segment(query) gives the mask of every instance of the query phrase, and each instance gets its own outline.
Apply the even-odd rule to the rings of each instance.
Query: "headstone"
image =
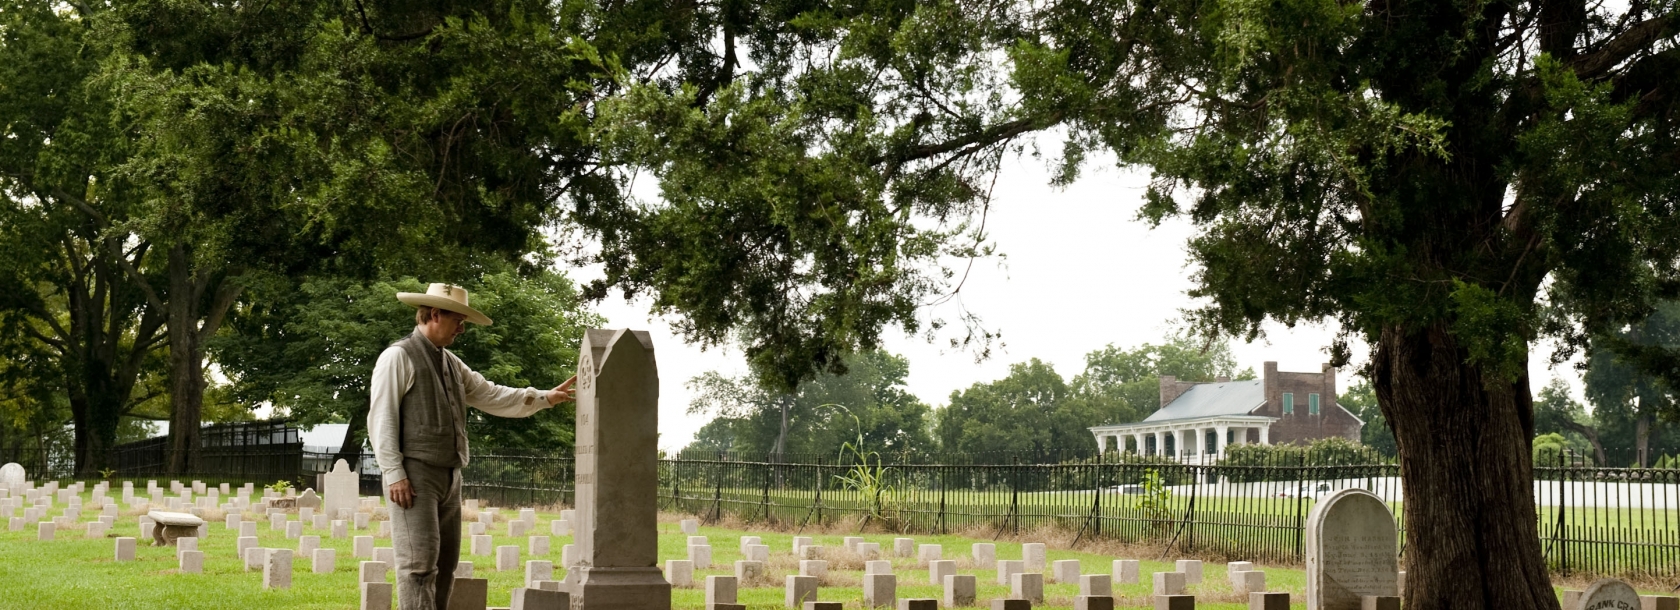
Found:
[[[1252,571],[1239,572],[1232,577],[1232,590],[1240,595],[1266,591],[1266,575],[1263,571]]]
[[[488,583],[487,579],[465,578],[457,576],[451,591],[448,606],[449,610],[487,610],[488,588]]]
[[[1641,610],[1680,610],[1680,598],[1669,596],[1641,596]]]
[[[194,550],[188,551],[180,551],[178,555],[179,569],[180,573],[193,574],[197,574],[202,573],[204,556],[202,551]]]
[[[1000,598],[992,600],[989,607],[993,610],[1031,610],[1031,602],[1023,599],[1016,599]]]
[[[909,557],[914,554],[916,547],[913,538],[899,537],[894,539],[894,554],[898,557]]]
[[[1113,584],[1135,584],[1139,583],[1140,562],[1137,560],[1113,560],[1111,576]]]
[[[899,599],[897,606],[897,610],[937,610],[938,606],[938,600],[934,599]]]
[[[360,530],[368,529],[370,515],[366,513],[355,513],[353,518],[355,529]]]
[[[356,536],[353,540],[353,557],[360,558],[373,559],[374,539],[370,536]]]
[[[290,521],[286,523],[286,530],[285,534],[287,539],[299,539],[302,535],[302,522],[298,521]]]
[[[934,585],[941,585],[944,581],[944,577],[956,574],[956,562],[953,560],[933,560],[928,563],[929,577],[929,584]]]
[[[322,508],[323,504],[322,500],[317,494],[313,488],[309,488],[296,499],[296,505],[300,512],[300,519],[307,519],[313,516],[313,511],[317,509]]]
[[[976,598],[977,578],[972,575],[953,574],[945,576],[942,583],[944,604],[948,607],[963,607],[975,605]]]
[[[1025,571],[1037,572],[1041,572],[1047,567],[1046,562],[1046,545],[1043,543],[1023,543],[1022,548],[1024,567]]]
[[[856,553],[866,560],[880,559],[882,557],[879,543],[869,542],[861,542],[856,545]]]
[[[844,606],[842,602],[824,601],[808,601],[803,604],[802,610],[844,610]]]
[[[257,537],[257,524],[254,522],[243,522],[239,524],[239,537]]]
[[[847,536],[843,538],[843,546],[850,551],[857,554],[857,545],[863,542],[864,538],[855,536]]]
[[[27,478],[27,474],[23,466],[17,463],[8,463],[0,467],[0,486],[10,490],[17,490],[22,489]]]
[[[751,587],[754,582],[762,578],[764,574],[764,563],[759,561],[751,560],[739,560],[734,563],[735,575],[738,583]]]
[[[1195,610],[1195,598],[1191,595],[1158,595],[1154,597],[1154,610]]]
[[[1003,585],[1007,585],[1011,583],[1011,575],[1024,572],[1024,562],[1021,560],[1002,560],[997,562],[997,584]]]
[[[245,571],[265,569],[267,554],[270,549],[254,546],[246,549],[243,555]]]
[[[44,521],[37,524],[38,530],[38,541],[53,541],[56,529],[56,524],[52,522]]]
[[[263,578],[263,589],[285,589],[291,586],[292,553],[291,549],[274,549],[269,552],[266,560]]]
[[[358,578],[359,582],[384,582],[386,578],[386,573],[390,565],[383,562],[369,560],[358,562]]]
[[[889,574],[864,574],[863,579],[863,604],[864,608],[889,607],[895,606],[896,601],[896,575]]]
[[[1248,610],[1290,610],[1290,594],[1286,592],[1252,592],[1247,595],[1249,601]]]
[[[574,545],[568,544],[562,546],[561,555],[561,563],[563,567],[569,570],[576,566],[578,562],[578,557],[575,551]]]
[[[683,519],[681,522],[681,531],[685,534],[694,535],[692,534],[697,534],[699,523],[697,519]]]
[[[1597,580],[1582,593],[1578,606],[1564,608],[1564,610],[1632,610],[1642,605],[1637,591],[1622,581],[1611,578]]]
[[[1361,610],[1400,610],[1401,606],[1399,596],[1363,596],[1361,606]]]
[[[827,574],[827,561],[823,560],[801,560],[799,563],[799,574],[803,576],[810,576],[818,578],[820,580],[826,578]]]
[[[1184,573],[1186,576],[1186,584],[1200,584],[1203,580],[1203,563],[1199,560],[1176,560],[1176,571]]]
[[[569,521],[562,519],[551,520],[551,534],[555,536],[568,536],[572,535],[572,529]]]
[[[107,524],[103,521],[94,521],[88,523],[86,527],[86,537],[91,538],[103,538],[106,534]]]
[[[758,536],[741,536],[739,544],[740,551],[745,555],[749,546],[761,544],[761,538]]]
[[[1306,527],[1307,610],[1359,610],[1363,596],[1395,596],[1398,591],[1398,540],[1394,517],[1386,504],[1376,495],[1360,489],[1345,489],[1316,504],[1310,512]]]
[[[814,544],[813,538],[806,536],[795,536],[791,538],[792,553],[797,557],[802,556],[802,552],[803,548]]]
[[[1115,602],[1113,596],[1101,596],[1079,595],[1074,598],[1074,610],[1114,610],[1115,606]]]
[[[1227,563],[1227,574],[1233,583],[1235,582],[1235,576],[1238,572],[1251,571],[1255,570],[1253,562],[1239,561],[1236,561]]]
[[[383,562],[391,566],[396,566],[395,553],[395,549],[391,547],[374,547],[373,560]]]
[[[348,525],[342,520],[333,520],[331,523],[332,538],[337,539],[342,539],[348,537]]]
[[[821,559],[823,556],[824,548],[822,545],[808,544],[800,547],[796,556],[802,559],[811,560]]]
[[[941,559],[942,553],[942,546],[938,544],[923,544],[918,546],[917,553],[918,567],[926,567],[932,561]]]
[[[518,569],[519,563],[519,548],[515,545],[505,545],[496,547],[496,567],[497,571],[509,571]]]
[[[312,572],[317,574],[332,573],[336,567],[336,549],[328,548],[313,548],[308,555],[312,561]]]
[[[115,539],[115,561],[131,561],[135,559],[136,543],[136,538],[130,537],[119,537]]]
[[[1112,581],[1109,574],[1091,574],[1089,575],[1081,575],[1078,580],[1079,584],[1079,595],[1086,596],[1112,596]]]
[[[312,557],[314,550],[320,548],[320,537],[317,535],[309,535],[305,536],[300,536],[299,541],[297,555],[299,557]]]
[[[393,596],[393,585],[385,582],[365,582],[360,584],[360,592],[361,596],[359,610],[390,610]]]
[[[1044,599],[1043,588],[1043,574],[1035,572],[1014,573],[1011,577],[1011,598],[1026,599],[1034,603],[1042,604]]]
[[[525,563],[525,586],[528,588],[537,588],[537,582],[553,580],[553,565],[551,561],[543,560],[530,560]]]
[[[493,552],[493,540],[491,536],[487,535],[475,535],[471,537],[471,545],[470,554],[476,556],[490,556]]]
[[[1079,560],[1058,560],[1053,562],[1051,568],[1051,574],[1055,583],[1070,584],[1078,582],[1081,575],[1080,570],[1081,568]]]
[[[994,569],[996,565],[996,557],[995,544],[991,543],[973,543],[971,550],[971,555],[976,568],[985,569]]]
[[[694,563],[688,560],[666,560],[665,565],[665,578],[675,587],[692,587],[693,581]]]
[[[326,515],[338,519],[342,511],[354,511],[358,502],[359,485],[358,476],[342,458],[335,462],[332,470],[324,474],[323,493],[321,507]]]
[[[711,575],[706,577],[705,594],[705,607],[710,608],[717,604],[732,604],[737,602],[737,582],[734,576]]]
[[[568,570],[565,587],[576,610],[670,610],[670,586],[658,568],[658,374],[650,335],[642,331],[590,329],[584,333],[578,362],[575,437],[575,544],[579,557],[578,567]]]
[[[1158,596],[1173,596],[1182,595],[1187,581],[1183,572],[1155,572],[1153,576],[1153,595]]]
[[[487,535],[487,527],[484,523],[476,522],[468,524],[468,532],[470,536]]]
[[[236,555],[241,558],[244,558],[248,549],[256,548],[258,544],[258,538],[254,536],[245,537],[243,536],[236,539]]]
[[[515,537],[524,536],[529,528],[529,524],[525,521],[521,520],[513,520],[508,522],[508,536]]]
[[[892,574],[892,565],[890,560],[873,560],[865,562],[865,574]]]
[[[177,553],[178,557],[181,552],[192,550],[199,550],[197,545],[198,539],[195,537],[184,537],[177,540]]]
[[[571,605],[569,594],[556,590],[547,590],[530,587],[517,588],[512,591],[510,610],[569,610]]]
[[[550,549],[550,540],[548,536],[528,536],[528,552],[533,556],[541,557],[549,555]]]
[[[818,589],[818,579],[814,577],[794,575],[788,575],[786,579],[784,590],[784,605],[788,607],[798,607],[809,601],[816,601]]]

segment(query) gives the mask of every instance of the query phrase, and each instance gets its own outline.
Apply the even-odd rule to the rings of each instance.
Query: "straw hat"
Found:
[[[426,306],[446,310],[464,315],[469,322],[487,326],[492,324],[492,320],[477,310],[469,306],[469,296],[468,291],[458,286],[442,283],[433,283],[428,286],[426,293],[397,292],[396,296],[399,301],[415,307]]]

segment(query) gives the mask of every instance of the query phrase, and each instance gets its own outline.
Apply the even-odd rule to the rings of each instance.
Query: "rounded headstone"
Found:
[[[1636,590],[1622,581],[1613,578],[1599,580],[1587,588],[1581,596],[1579,606],[1572,608],[1566,608],[1563,610],[1638,610],[1642,607],[1640,598]]]
[[[1315,610],[1360,610],[1364,596],[1395,596],[1398,592],[1398,533],[1392,512],[1380,498],[1364,490],[1347,489],[1330,496],[1313,507],[1306,526],[1307,608]]]
[[[0,488],[4,488],[14,490],[21,489],[24,485],[27,478],[27,474],[23,466],[17,463],[7,463],[0,467]]]

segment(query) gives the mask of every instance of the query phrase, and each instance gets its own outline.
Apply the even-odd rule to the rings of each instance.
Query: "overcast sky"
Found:
[[[999,177],[988,222],[988,233],[1006,259],[978,261],[959,293],[962,304],[981,317],[988,328],[1001,332],[1004,347],[979,364],[971,353],[949,350],[896,330],[887,332],[886,349],[909,358],[909,390],[936,409],[946,404],[952,391],[1005,376],[1010,364],[1038,357],[1068,379],[1082,370],[1084,354],[1111,343],[1124,348],[1161,340],[1178,322],[1181,310],[1195,305],[1185,293],[1191,287],[1185,245],[1193,230],[1186,220],[1174,220],[1154,229],[1135,219],[1148,174],[1119,171],[1111,166],[1094,168],[1069,189],[1051,188],[1041,162],[1029,158],[1007,163]],[[647,302],[627,302],[615,295],[598,308],[612,326],[650,330],[654,338],[660,375],[660,447],[668,450],[683,447],[707,420],[685,414],[691,397],[684,382],[710,369],[737,375],[746,369],[739,349],[703,350],[681,343],[664,320],[649,318]],[[1335,329],[1322,326],[1290,329],[1274,324],[1265,340],[1232,344],[1238,365],[1260,371],[1262,362],[1275,359],[1283,371],[1318,372]],[[1557,374],[1579,389],[1579,375],[1567,365],[1548,370],[1549,347],[1541,344],[1531,355],[1531,371],[1536,389]],[[582,282],[599,276],[599,270],[573,269],[568,272]],[[1343,389],[1356,380],[1351,365],[1338,376]],[[1355,365],[1365,362],[1366,348],[1355,347]],[[954,319],[952,308],[930,313]]]

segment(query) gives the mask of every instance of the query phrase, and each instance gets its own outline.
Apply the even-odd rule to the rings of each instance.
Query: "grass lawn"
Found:
[[[199,542],[206,556],[203,574],[179,574],[173,547],[138,546],[135,562],[116,562],[113,558],[115,536],[138,536],[137,511],[124,510],[113,532],[100,539],[85,539],[85,526],[59,530],[54,541],[37,542],[35,524],[25,524],[24,531],[0,531],[0,608],[69,610],[298,608],[339,610],[357,607],[357,558],[351,557],[352,540],[330,538],[330,531],[304,530],[305,535],[322,535],[321,547],[337,549],[337,567],[331,574],[313,574],[309,558],[295,557],[291,589],[263,591],[260,571],[246,572],[234,552],[237,532],[226,529],[220,518],[211,521],[208,538]],[[797,562],[790,554],[792,533],[701,527],[713,546],[713,568],[696,571],[696,582],[703,583],[705,575],[732,574],[733,561],[742,558],[738,542],[741,535],[759,535],[772,551],[766,571],[775,581],[741,588],[740,601],[755,609],[782,608],[781,578],[797,572]],[[861,607],[861,558],[842,552],[842,534],[812,536],[830,552],[830,575],[819,591],[819,599],[847,602],[847,607]],[[977,575],[980,602],[1008,595],[1008,586],[996,584],[995,570],[975,568],[968,559],[972,537],[918,535],[915,542],[944,544],[944,558],[958,560],[959,573]],[[1204,584],[1191,586],[1202,610],[1238,610],[1246,608],[1225,584],[1225,565],[1207,563]],[[489,579],[490,606],[507,606],[513,588],[522,586],[523,571],[495,572],[493,557],[464,555],[461,560],[475,563],[474,576]],[[940,587],[927,584],[927,570],[916,567],[914,558],[893,558],[899,597],[941,597]],[[1269,589],[1292,592],[1298,602],[1291,607],[1304,608],[1304,572],[1290,567],[1261,566],[1267,573]],[[686,558],[686,539],[675,521],[659,523],[660,560]],[[1079,559],[1085,573],[1107,573],[1113,556],[1051,548],[1048,560]],[[1149,584],[1115,586],[1120,608],[1149,608]],[[1046,608],[1070,608],[1077,585],[1046,583]],[[491,530],[495,545],[518,545],[522,561],[531,559],[525,539],[507,536],[506,516],[500,515]],[[675,589],[673,608],[699,610],[703,603],[703,587]],[[260,546],[295,549],[298,543],[258,522]],[[1021,558],[1019,542],[996,542],[999,559]],[[1172,570],[1171,564],[1145,560],[1141,572],[1147,584],[1151,572]],[[559,563],[561,546],[570,542],[568,537],[552,537],[549,560]],[[891,554],[892,534],[869,534],[864,536]],[[539,512],[537,533],[546,533],[557,511]],[[83,523],[97,519],[98,507],[83,506]],[[377,532],[377,522],[367,531],[352,531],[352,535]],[[63,504],[57,504],[51,514],[62,514]],[[377,539],[377,546],[389,546],[389,539]],[[563,578],[564,571],[556,566],[555,579]]]

